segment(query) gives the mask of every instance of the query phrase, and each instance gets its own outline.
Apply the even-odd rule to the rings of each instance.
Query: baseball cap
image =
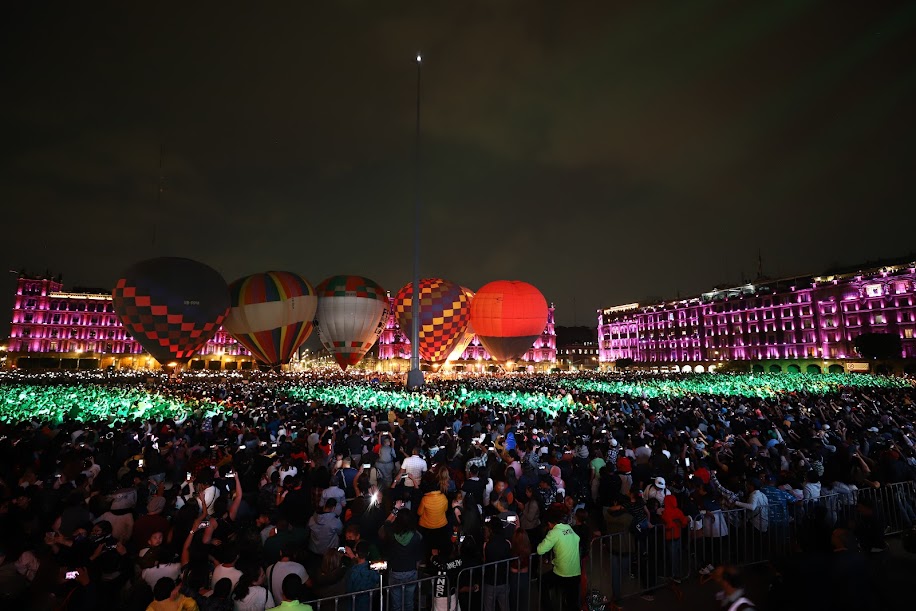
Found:
[[[618,442],[616,438],[612,438],[610,442],[611,446],[614,447],[618,446]]]
[[[665,489],[666,485],[666,480],[662,477],[657,477],[654,482],[655,486],[660,489]]]

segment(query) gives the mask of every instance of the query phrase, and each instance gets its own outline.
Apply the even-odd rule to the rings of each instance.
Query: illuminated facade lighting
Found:
[[[854,339],[864,333],[883,333],[900,334],[903,358],[916,358],[916,263],[865,270],[851,274],[795,278],[714,290],[692,298],[635,307],[631,304],[598,310],[599,362],[607,363],[626,358],[642,363],[686,363],[699,361],[789,359],[838,359],[855,358]]]
[[[119,366],[127,366],[132,361],[127,357],[143,354],[144,350],[129,334],[114,311],[111,294],[94,290],[65,292],[60,281],[42,277],[34,277],[22,274],[18,279],[12,314],[8,351],[23,356],[75,355],[81,358],[111,359],[119,361]],[[242,363],[252,361],[250,353],[221,328],[201,350],[198,357],[225,355],[235,357]]]

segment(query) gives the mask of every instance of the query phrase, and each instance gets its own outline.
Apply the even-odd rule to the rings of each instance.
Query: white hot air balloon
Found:
[[[387,323],[389,316],[389,301],[386,291],[375,282],[365,277],[340,275],[328,278],[316,287],[318,302],[316,324],[321,342],[344,371],[348,366],[357,364],[375,343]]]

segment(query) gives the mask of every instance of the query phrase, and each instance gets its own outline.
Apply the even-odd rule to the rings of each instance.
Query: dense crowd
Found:
[[[391,586],[388,603],[396,611],[415,611],[415,580],[427,575],[438,576],[432,603],[438,609],[515,611],[528,608],[528,579],[539,578],[567,611],[580,609],[582,565],[595,537],[619,532],[617,559],[651,542],[678,558],[687,535],[714,540],[728,535],[727,510],[748,509],[748,529],[762,536],[789,524],[794,504],[825,497],[824,536],[805,542],[812,547],[879,557],[886,549],[881,512],[863,491],[914,480],[914,389],[907,380],[839,376],[809,392],[801,384],[787,390],[781,376],[760,376],[766,392],[717,392],[695,376],[482,376],[433,381],[421,393],[405,393],[393,377],[314,375],[252,379],[93,376],[78,382],[58,376],[13,376],[0,380],[4,419],[0,427],[0,596],[14,609],[298,609],[326,598]],[[733,602],[742,596],[735,577],[711,545],[703,547],[703,573],[714,577]],[[681,578],[677,564],[663,562],[641,573],[647,587]],[[908,525],[916,524],[916,510],[908,496],[893,496],[894,510]],[[368,611],[374,600],[364,593],[349,600],[355,611]],[[459,581],[462,570],[486,564],[478,579]],[[725,388],[746,383],[722,374]],[[834,609],[862,600],[853,592]],[[531,563],[532,553],[550,561]]]

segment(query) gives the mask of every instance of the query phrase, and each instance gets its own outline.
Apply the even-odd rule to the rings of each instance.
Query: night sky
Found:
[[[229,9],[232,3],[150,2],[18,2],[4,7],[0,179],[3,226],[0,338],[6,334],[16,269],[63,274],[65,286],[113,286],[121,270],[137,260],[162,255],[190,256],[216,267],[227,280],[273,268],[300,272],[314,283],[337,273],[365,274],[394,293],[412,277],[416,52],[423,51],[422,150],[422,275],[445,277],[475,290],[491,279],[519,279],[534,283],[556,307],[559,324],[595,324],[595,308],[657,297],[685,296],[756,275],[759,249],[765,274],[775,277],[818,272],[833,266],[914,252],[916,129],[916,3],[812,1],[588,2],[542,1],[339,2],[250,3],[247,9]]]

